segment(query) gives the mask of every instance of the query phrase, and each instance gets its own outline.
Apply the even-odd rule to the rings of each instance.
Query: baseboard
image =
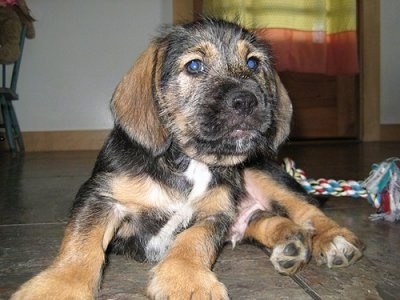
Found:
[[[380,141],[400,141],[400,124],[381,124],[380,129]]]
[[[81,130],[79,131],[55,131],[33,132],[23,132],[23,136],[26,152],[50,151],[67,151],[90,150],[99,150],[102,146],[110,130]]]

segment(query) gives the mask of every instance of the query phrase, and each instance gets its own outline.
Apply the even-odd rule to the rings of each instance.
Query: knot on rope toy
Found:
[[[400,220],[400,158],[390,158],[378,164],[374,164],[368,178],[363,181],[350,180],[318,179],[308,179],[305,173],[302,169],[296,168],[294,161],[289,158],[283,158],[283,167],[285,171],[299,182],[308,194],[319,196],[336,196],[334,197],[348,196],[356,198],[364,198],[377,209],[377,213],[370,216],[370,220],[378,220],[382,219],[393,222]]]

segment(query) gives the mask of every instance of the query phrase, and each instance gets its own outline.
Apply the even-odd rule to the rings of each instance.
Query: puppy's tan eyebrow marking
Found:
[[[241,40],[240,39],[237,43],[236,48],[237,48],[237,52],[240,57],[247,58],[249,53],[251,52],[251,50],[247,41]]]
[[[251,57],[254,57],[261,61],[262,61],[265,59],[263,53],[250,44],[248,41],[243,40],[239,40],[237,43],[237,51],[240,57],[243,57],[244,60],[246,60]]]
[[[210,42],[203,42],[205,43],[201,43],[189,50],[191,52],[196,52],[200,53],[205,56],[214,56],[219,52],[214,44]]]
[[[209,42],[205,42],[197,45],[196,46],[189,49],[180,57],[180,65],[179,63],[180,68],[182,68],[190,61],[195,59],[204,60],[211,59],[215,59],[218,57],[219,53],[215,45]]]

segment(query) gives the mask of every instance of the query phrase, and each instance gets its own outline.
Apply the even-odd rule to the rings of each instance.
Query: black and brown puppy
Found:
[[[291,103],[273,68],[268,48],[250,32],[233,23],[208,19],[204,19],[190,24],[172,27],[152,42],[118,86],[113,96],[112,107],[115,118],[115,126],[99,155],[91,177],[79,190],[58,256],[48,268],[22,286],[12,299],[93,299],[101,281],[102,269],[107,251],[129,254],[139,260],[160,262],[153,269],[147,291],[148,297],[156,299],[228,299],[227,289],[218,280],[211,270],[220,249],[226,241],[238,242],[244,239],[254,240],[271,249],[271,261],[279,273],[293,274],[306,264],[312,254],[318,261],[332,267],[346,266],[361,258],[360,243],[354,234],[332,221],[313,205],[295,181],[272,162],[278,147],[288,135],[291,115]]]

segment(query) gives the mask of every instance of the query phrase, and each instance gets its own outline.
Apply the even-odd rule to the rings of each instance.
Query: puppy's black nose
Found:
[[[253,109],[257,106],[258,102],[257,98],[256,97],[253,93],[246,91],[239,91],[241,92],[236,92],[232,94],[228,97],[228,102],[231,108],[234,110],[239,114],[246,115],[250,115],[253,111]]]

